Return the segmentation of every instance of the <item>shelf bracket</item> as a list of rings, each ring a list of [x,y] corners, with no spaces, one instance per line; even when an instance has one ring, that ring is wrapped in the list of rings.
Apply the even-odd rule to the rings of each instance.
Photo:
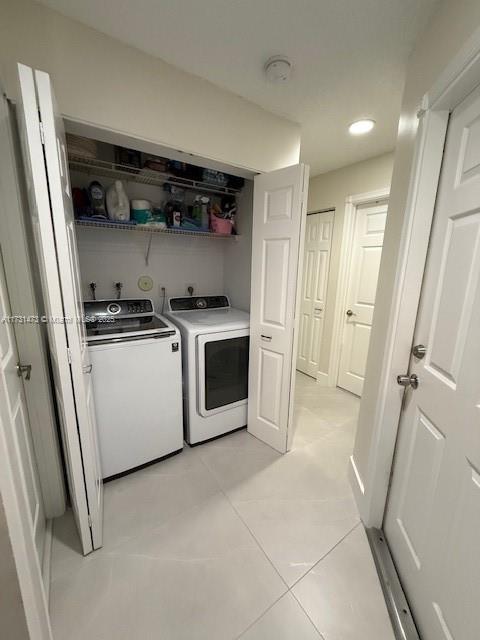
[[[152,233],[148,233],[147,248],[146,247],[145,259],[145,265],[148,266],[149,266],[149,259],[152,241],[153,234]]]

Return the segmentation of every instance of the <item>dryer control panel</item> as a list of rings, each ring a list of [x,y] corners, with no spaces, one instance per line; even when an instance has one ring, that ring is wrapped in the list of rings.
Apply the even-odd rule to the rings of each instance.
[[[174,298],[170,298],[169,303],[169,307],[171,311],[190,311],[210,309],[230,308],[230,303],[228,297],[222,295],[218,296],[194,296]]]

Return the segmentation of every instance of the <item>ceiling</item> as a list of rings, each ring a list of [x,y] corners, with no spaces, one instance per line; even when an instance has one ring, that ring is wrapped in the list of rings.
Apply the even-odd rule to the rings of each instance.
[[[39,0],[45,5],[141,50],[206,79],[271,111],[299,123],[302,129],[302,160],[310,164],[314,175],[390,151],[394,148],[407,58],[417,37],[426,25],[438,0],[138,0],[134,3],[130,0]],[[269,57],[277,54],[287,55],[293,63],[293,74],[288,84],[279,86],[266,82],[262,66]],[[371,117],[378,123],[373,132],[363,137],[351,137],[347,131],[348,124],[361,117]]]

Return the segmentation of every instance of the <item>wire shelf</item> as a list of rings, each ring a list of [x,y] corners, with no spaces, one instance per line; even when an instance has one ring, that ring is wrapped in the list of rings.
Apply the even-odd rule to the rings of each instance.
[[[241,189],[236,189],[229,187],[224,187],[201,181],[197,181],[168,174],[145,168],[141,169],[93,158],[69,154],[69,165],[71,170],[98,176],[107,177],[113,179],[122,179],[138,183],[162,187],[166,183],[170,184],[174,186],[212,194],[237,196],[241,193]]]
[[[171,228],[163,229],[157,227],[153,225],[149,225],[121,223],[117,223],[110,221],[90,220],[75,220],[76,226],[84,228],[107,229],[112,229],[122,231],[132,231],[165,235],[169,236],[186,237],[201,237],[201,238],[230,240],[239,238],[239,235],[229,234],[219,234],[208,231],[196,231],[192,230]]]

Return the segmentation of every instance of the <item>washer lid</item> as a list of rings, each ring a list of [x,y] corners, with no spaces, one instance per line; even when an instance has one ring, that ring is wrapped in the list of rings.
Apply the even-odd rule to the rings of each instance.
[[[167,336],[175,334],[175,328],[164,318],[156,314],[145,316],[136,316],[119,318],[111,317],[98,318],[90,322],[86,321],[87,341],[90,343],[109,340],[114,341],[128,340],[134,337],[142,337],[146,338],[151,337]]]

